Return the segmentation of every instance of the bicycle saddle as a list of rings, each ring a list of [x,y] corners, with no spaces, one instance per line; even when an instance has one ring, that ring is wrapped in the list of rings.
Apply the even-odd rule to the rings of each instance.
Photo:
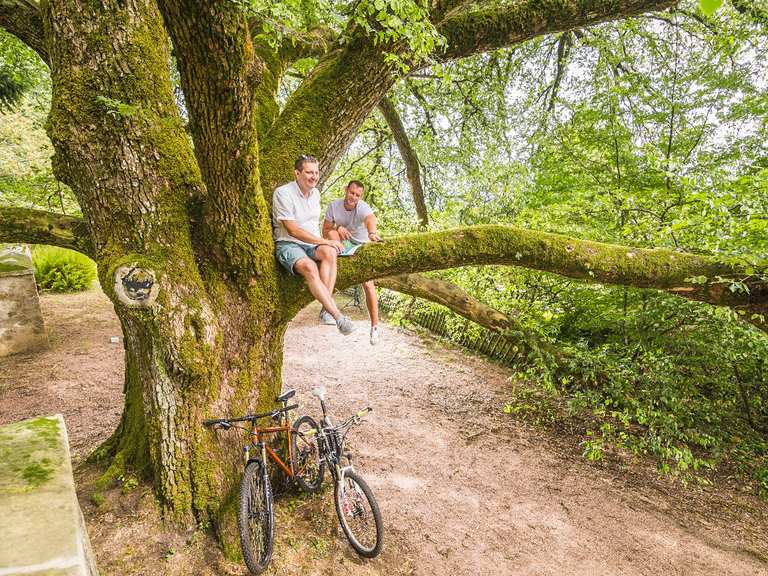
[[[278,402],[285,402],[296,394],[296,391],[293,389],[289,389],[276,398]]]

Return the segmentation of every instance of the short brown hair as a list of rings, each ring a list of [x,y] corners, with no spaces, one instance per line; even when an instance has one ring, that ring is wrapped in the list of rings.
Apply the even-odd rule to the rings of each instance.
[[[353,185],[360,188],[364,190],[365,188],[364,184],[361,181],[352,179],[348,182],[345,188],[346,189]]]
[[[318,160],[314,157],[310,155],[301,155],[295,160],[294,167],[296,171],[302,171],[304,163],[313,163],[317,164]]]

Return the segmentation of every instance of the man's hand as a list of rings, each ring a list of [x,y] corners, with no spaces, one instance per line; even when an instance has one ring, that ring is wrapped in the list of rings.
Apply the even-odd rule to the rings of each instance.
[[[349,240],[352,238],[352,234],[350,232],[346,227],[342,226],[338,226],[336,230],[341,240]]]
[[[371,241],[374,242],[378,242],[382,241],[381,237],[379,236],[377,232],[369,232],[368,236]]]
[[[344,250],[344,246],[342,242],[334,240],[328,240],[323,243],[336,249],[338,253],[340,253]]]

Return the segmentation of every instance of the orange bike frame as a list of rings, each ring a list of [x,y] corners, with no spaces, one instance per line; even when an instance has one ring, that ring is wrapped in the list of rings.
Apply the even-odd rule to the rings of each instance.
[[[295,474],[291,467],[285,463],[263,439],[261,435],[270,434],[274,434],[284,432],[291,433],[291,427],[287,425],[272,427],[256,427],[252,433],[256,438],[256,444],[263,443],[266,452],[269,456],[283,471],[287,476],[292,478]],[[288,462],[291,463],[292,459],[292,444],[289,436],[288,441]]]

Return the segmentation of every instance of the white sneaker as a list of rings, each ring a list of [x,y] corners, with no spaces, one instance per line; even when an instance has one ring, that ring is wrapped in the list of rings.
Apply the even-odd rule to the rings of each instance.
[[[373,326],[371,327],[370,336],[370,344],[375,346],[378,342],[380,337],[380,332],[378,326]]]
[[[350,318],[344,315],[340,315],[338,319],[334,321],[339,331],[344,335],[348,335],[352,333],[355,329],[354,324]]]
[[[336,321],[330,313],[326,309],[322,308],[320,312],[319,318],[321,325],[331,325],[335,326],[337,324]]]

